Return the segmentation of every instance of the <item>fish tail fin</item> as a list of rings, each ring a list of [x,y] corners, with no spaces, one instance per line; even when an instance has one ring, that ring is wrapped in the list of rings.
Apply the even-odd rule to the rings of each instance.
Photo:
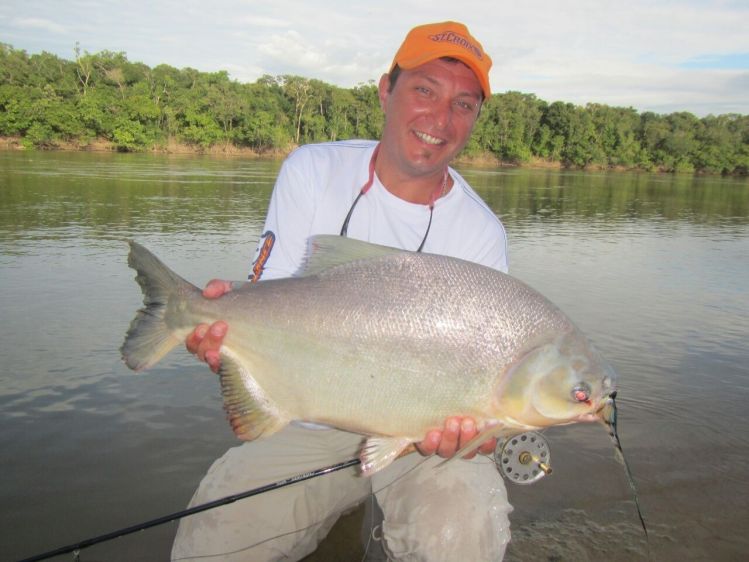
[[[180,342],[167,325],[165,318],[168,303],[174,298],[181,299],[190,293],[200,290],[174,273],[147,249],[134,241],[129,240],[130,252],[128,258],[128,265],[137,272],[136,279],[142,290],[144,297],[144,307],[138,310],[131,323],[120,351],[123,359],[129,368],[139,371],[149,368],[155,364]]]

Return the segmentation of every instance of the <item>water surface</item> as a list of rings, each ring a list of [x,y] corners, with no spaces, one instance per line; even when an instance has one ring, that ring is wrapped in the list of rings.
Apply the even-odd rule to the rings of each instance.
[[[149,247],[184,277],[201,286],[212,277],[243,279],[247,274],[279,163],[272,161],[111,154],[0,153],[0,326],[0,467],[0,539],[4,559],[17,559],[182,509],[210,463],[236,442],[224,418],[216,378],[180,349],[147,373],[134,375],[120,363],[118,348],[142,296],[126,263],[126,239],[133,238]],[[510,271],[551,298],[590,336],[620,374],[620,432],[651,534],[650,553],[655,560],[740,560],[748,555],[749,441],[744,431],[749,384],[749,182],[740,179],[640,174],[577,173],[463,168],[462,172],[505,223],[510,241]],[[625,478],[602,427],[579,425],[547,431],[555,474],[530,487],[511,486],[513,537],[507,560],[646,560],[647,552]],[[82,560],[166,560],[176,525],[168,525],[83,551]]]

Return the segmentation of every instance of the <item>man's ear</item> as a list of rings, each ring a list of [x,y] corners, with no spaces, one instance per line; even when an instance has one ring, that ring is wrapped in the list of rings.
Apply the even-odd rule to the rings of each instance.
[[[390,93],[389,91],[390,87],[390,79],[389,74],[386,73],[381,76],[378,87],[378,94],[381,108],[384,113],[385,111],[385,107],[387,99]]]

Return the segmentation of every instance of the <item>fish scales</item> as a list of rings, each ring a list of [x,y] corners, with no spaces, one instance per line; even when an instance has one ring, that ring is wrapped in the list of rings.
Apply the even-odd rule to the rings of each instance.
[[[157,337],[143,332],[169,331],[160,337],[173,343],[182,341],[196,324],[224,319],[230,327],[223,346],[221,378],[227,412],[237,435],[250,439],[276,431],[293,419],[321,423],[356,432],[398,440],[382,447],[400,447],[421,439],[429,429],[441,426],[445,418],[458,415],[474,417],[481,428],[497,427],[514,431],[578,421],[598,410],[613,387],[613,373],[571,321],[546,298],[512,276],[455,258],[394,250],[334,236],[313,237],[307,267],[298,277],[245,285],[211,301],[161,264],[164,271],[155,274],[157,259],[132,242],[131,259],[151,310],[134,320],[123,347],[123,356],[131,368],[148,367],[167,351],[165,342],[156,353],[148,348]],[[155,301],[160,300],[164,327],[158,327]],[[152,279],[163,279],[158,298],[148,295],[158,283]]]
[[[290,386],[303,390],[300,394],[314,399],[314,403],[299,404],[294,416],[341,425],[353,412],[346,405],[355,403],[350,399],[363,393],[372,398],[365,407],[356,403],[358,423],[370,432],[394,433],[393,422],[414,437],[458,411],[486,418],[474,404],[490,397],[486,389],[492,387],[505,365],[519,349],[517,342],[529,337],[515,326],[512,332],[496,320],[507,317],[509,324],[520,315],[486,306],[484,295],[496,292],[498,284],[517,286],[513,279],[483,268],[471,268],[472,277],[461,277],[460,263],[435,256],[416,260],[407,253],[344,265],[329,274],[254,287],[246,294],[235,294],[236,299],[249,299],[245,306],[229,306],[221,315],[232,325],[232,309],[251,309],[254,321],[247,331],[237,334],[237,341],[252,342],[252,352],[273,359],[279,366],[278,372],[255,372],[253,376],[271,395],[279,395]],[[382,408],[402,404],[403,418],[382,421]],[[321,381],[335,385],[338,392],[321,394],[312,391]],[[528,329],[539,333],[554,326],[554,322],[527,324]],[[428,401],[417,399],[433,393],[435,383],[443,385],[443,392]],[[224,345],[237,351],[233,333]],[[435,284],[450,288],[442,295],[434,289]],[[508,296],[503,302],[525,302]],[[505,338],[506,333],[518,333],[519,337]]]

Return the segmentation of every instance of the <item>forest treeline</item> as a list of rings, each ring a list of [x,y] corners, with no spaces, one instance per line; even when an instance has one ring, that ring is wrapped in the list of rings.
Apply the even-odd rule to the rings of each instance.
[[[18,138],[23,146],[41,148],[68,146],[86,147],[102,139],[121,151],[164,149],[176,142],[199,150],[247,148],[259,153],[281,153],[303,143],[352,138],[379,138],[383,120],[374,81],[351,88],[342,88],[314,79],[294,75],[264,76],[250,84],[232,80],[226,72],[201,72],[191,68],[178,69],[164,64],[153,67],[129,61],[124,53],[104,51],[93,54],[75,49],[73,61],[49,53],[31,54],[0,42],[0,136]],[[567,167],[593,167],[732,174],[749,174],[749,116],[730,114],[699,118],[688,112],[660,114],[592,103],[582,106],[557,101],[549,103],[529,93],[509,92],[493,95],[485,103],[464,156],[475,157],[490,155],[505,163],[558,162]]]

